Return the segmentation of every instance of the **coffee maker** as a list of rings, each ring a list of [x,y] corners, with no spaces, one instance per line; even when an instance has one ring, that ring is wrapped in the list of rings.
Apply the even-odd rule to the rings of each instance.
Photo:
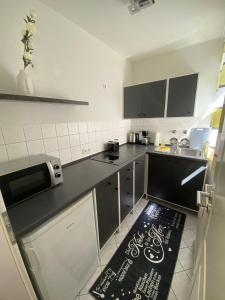
[[[140,142],[138,143],[143,144],[147,145],[150,144],[151,140],[149,136],[149,131],[143,130],[145,131],[140,131],[139,134],[139,140]]]

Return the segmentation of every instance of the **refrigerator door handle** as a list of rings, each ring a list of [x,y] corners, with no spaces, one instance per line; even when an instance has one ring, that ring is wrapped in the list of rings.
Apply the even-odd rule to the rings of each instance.
[[[34,272],[35,270],[41,272],[41,266],[37,255],[34,249],[34,248],[31,247],[26,249],[29,254],[28,255],[30,263],[30,267]]]
[[[39,260],[38,256],[33,247],[27,247],[26,250],[27,254],[29,258],[29,266],[31,270],[35,277],[38,276],[39,280],[38,288],[39,292],[45,300],[46,299],[50,299],[47,288],[46,289],[45,283],[43,279],[41,274],[42,274],[40,259]]]

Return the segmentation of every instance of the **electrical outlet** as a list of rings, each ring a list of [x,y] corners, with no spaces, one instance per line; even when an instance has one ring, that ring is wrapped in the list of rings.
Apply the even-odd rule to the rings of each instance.
[[[91,153],[91,149],[89,148],[83,148],[81,151],[82,154],[85,155],[90,154]]]

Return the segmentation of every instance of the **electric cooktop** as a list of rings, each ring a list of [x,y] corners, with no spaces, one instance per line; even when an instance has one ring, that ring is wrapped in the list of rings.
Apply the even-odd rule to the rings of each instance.
[[[115,165],[119,165],[118,166],[133,158],[133,153],[130,153],[126,151],[125,153],[121,152],[104,152],[96,155],[91,158],[93,160],[102,162]]]

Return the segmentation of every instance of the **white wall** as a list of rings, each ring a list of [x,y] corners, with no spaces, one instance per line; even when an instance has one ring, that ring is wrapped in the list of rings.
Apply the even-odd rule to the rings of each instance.
[[[22,54],[22,43],[20,42],[22,31],[24,27],[23,17],[28,13],[31,8],[35,9],[38,15],[37,26],[38,31],[35,38],[34,67],[32,74],[36,92],[37,95],[64,97],[70,99],[89,101],[90,107],[73,107],[45,105],[13,104],[1,104],[0,109],[0,120],[1,124],[30,122],[31,121],[45,121],[94,120],[107,120],[109,117],[113,119],[122,119],[122,91],[121,87],[126,79],[126,62],[119,55],[86,32],[40,2],[33,0],[12,0],[6,1],[0,0],[0,36],[1,40],[0,59],[0,90],[4,92],[16,92],[16,84],[15,79],[19,70],[23,67],[21,58]],[[103,84],[106,84],[106,88],[103,88]]]
[[[6,1],[0,0],[0,91],[7,93],[17,93],[16,82],[16,77],[19,71],[23,66],[21,57],[23,49],[21,41],[22,31],[25,25],[23,18],[30,9],[35,9],[37,13],[37,33],[34,40],[35,49],[33,57],[34,67],[32,74],[36,95],[41,96],[59,97],[77,100],[89,101],[90,106],[74,106],[2,101],[0,103],[0,138],[2,129],[3,137],[0,141],[0,161],[40,152],[52,152],[61,156],[63,163],[83,156],[81,146],[85,139],[85,149],[89,149],[91,143],[91,153],[102,149],[102,143],[111,138],[119,138],[122,142],[126,141],[126,132],[129,128],[129,122],[122,121],[122,112],[123,102],[122,87],[124,83],[129,83],[130,77],[130,64],[112,50],[79,27],[74,24],[40,2],[35,0],[10,0]],[[94,128],[97,137],[83,138],[79,136],[80,153],[72,156],[72,145],[65,142],[64,146],[60,145],[58,139],[57,127],[62,122],[62,128],[67,128],[62,135],[68,138],[70,134],[69,129],[73,125],[78,128],[76,134],[90,133],[87,128]],[[26,131],[27,125],[34,125],[34,130],[30,139],[39,142],[34,143],[30,151]],[[46,123],[53,129],[53,133],[46,136],[42,126]],[[46,142],[54,144],[54,148],[45,146],[45,138],[56,139]],[[8,140],[6,136],[9,132],[12,137]],[[86,128],[83,133],[79,128]]]
[[[214,101],[215,103],[215,95],[217,82],[219,73],[219,69],[223,45],[223,38],[214,40],[177,50],[172,51],[164,54],[154,56],[133,62],[133,84],[141,83],[163,79],[194,73],[199,73],[199,79],[196,102],[195,113],[195,118],[185,118],[149,119],[132,121],[133,129],[145,127],[154,131],[159,131],[164,132],[165,135],[174,129],[178,131],[177,135],[180,139],[183,130],[196,126],[208,126],[209,122],[209,115]]]

